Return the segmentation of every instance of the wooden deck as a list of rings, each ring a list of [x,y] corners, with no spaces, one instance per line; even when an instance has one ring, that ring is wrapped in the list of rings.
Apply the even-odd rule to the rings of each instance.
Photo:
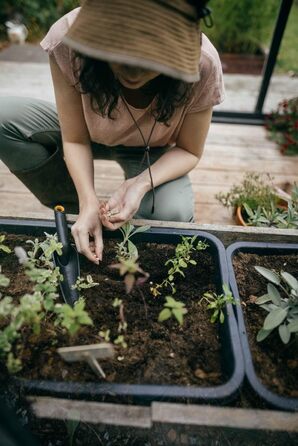
[[[267,140],[265,131],[263,127],[225,124],[212,124],[203,156],[198,165],[190,174],[195,195],[195,215],[196,223],[203,224],[217,224],[226,225],[233,224],[231,212],[224,208],[215,198],[215,194],[221,191],[228,191],[231,185],[240,182],[243,177],[244,172],[251,171],[270,173],[275,179],[275,183],[279,185],[288,182],[298,181],[298,157],[285,157],[280,154],[275,144]],[[11,174],[6,166],[0,160],[0,190],[1,216],[44,218],[53,218],[52,210],[42,205],[32,194],[15,176]],[[96,190],[99,198],[105,199],[120,185],[123,179],[123,172],[116,162],[95,160],[95,180]]]

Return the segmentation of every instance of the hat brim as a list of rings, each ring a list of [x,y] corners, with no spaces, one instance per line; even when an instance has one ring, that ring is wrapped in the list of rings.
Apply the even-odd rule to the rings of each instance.
[[[128,55],[112,53],[112,52],[94,48],[75,41],[66,35],[62,40],[66,45],[80,53],[87,56],[92,58],[114,63],[127,64],[125,65],[137,66],[146,69],[158,72],[168,76],[176,79],[180,79],[186,82],[191,83],[196,82],[200,80],[200,73],[198,72],[195,74],[190,74],[184,73],[171,67],[159,63],[153,60],[143,59],[139,57]]]

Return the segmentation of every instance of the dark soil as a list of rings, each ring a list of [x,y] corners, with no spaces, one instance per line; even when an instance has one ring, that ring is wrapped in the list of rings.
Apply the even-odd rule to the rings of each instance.
[[[263,321],[268,313],[263,309],[254,303],[255,297],[259,297],[267,292],[267,285],[268,281],[255,270],[254,266],[262,266],[269,269],[273,269],[277,272],[286,271],[296,277],[298,270],[298,255],[278,255],[274,256],[264,255],[258,255],[246,253],[238,253],[233,260],[233,264],[235,272],[237,285],[242,302],[242,308],[244,315],[246,328],[248,335],[254,366],[257,374],[264,385],[279,394],[292,397],[298,397],[298,389],[297,385],[298,371],[298,343],[293,334],[290,341],[287,345],[283,344],[279,337],[278,330],[274,330],[265,340],[259,343],[255,340],[259,330],[263,325]]]
[[[75,337],[71,338],[60,328],[54,327],[50,316],[42,326],[41,333],[38,337],[27,327],[22,330],[22,344],[15,353],[23,361],[23,369],[17,376],[32,379],[46,379],[88,382],[99,380],[85,363],[66,363],[56,354],[56,349],[63,346],[91,344],[100,342],[99,330],[111,329],[111,339],[116,339],[119,321],[118,309],[113,308],[112,303],[116,297],[121,298],[125,304],[125,316],[129,326],[125,338],[128,345],[127,349],[117,346],[115,358],[101,363],[109,382],[129,383],[171,384],[209,386],[218,385],[226,381],[220,362],[220,343],[217,325],[209,323],[210,314],[198,301],[205,291],[216,290],[216,263],[209,252],[197,252],[194,257],[198,264],[187,269],[185,280],[178,279],[175,298],[184,302],[188,310],[183,327],[179,326],[176,320],[169,320],[163,323],[157,322],[158,315],[163,307],[164,298],[160,296],[155,299],[150,292],[150,281],[160,283],[166,275],[168,269],[164,265],[165,261],[174,254],[174,245],[167,245],[142,243],[138,246],[142,268],[150,273],[150,279],[142,288],[148,315],[147,319],[143,300],[138,290],[133,290],[130,295],[126,295],[123,282],[116,270],[110,270],[109,265],[115,262],[115,241],[106,240],[103,263],[97,266],[88,261],[84,256],[80,256],[81,276],[91,274],[95,282],[99,282],[100,286],[84,291],[87,310],[94,323],[93,327],[83,327]],[[23,295],[32,291],[32,284],[18,263],[15,255],[0,252],[0,261],[2,272],[10,278],[11,283],[4,293],[18,299]],[[25,242],[30,236],[8,235],[4,243],[12,249],[15,245],[23,246],[28,250],[30,246]]]

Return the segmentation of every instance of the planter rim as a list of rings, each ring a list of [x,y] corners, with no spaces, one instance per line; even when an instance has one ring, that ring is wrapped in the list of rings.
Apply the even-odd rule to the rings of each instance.
[[[239,334],[244,359],[245,371],[246,376],[252,388],[268,403],[272,406],[285,410],[294,411],[298,411],[298,398],[289,397],[280,395],[267,388],[258,377],[254,367],[252,355],[250,349],[243,312],[240,304],[235,306],[235,307],[237,318]],[[228,269],[229,271],[229,282],[234,298],[241,303],[241,299],[239,293],[232,261],[235,254],[242,250],[247,252],[251,249],[255,254],[257,250],[267,251],[269,255],[275,251],[283,254],[288,253],[298,253],[298,243],[273,243],[251,242],[235,242],[226,249]]]
[[[104,395],[115,396],[130,396],[138,398],[143,398],[151,400],[172,398],[185,398],[213,403],[225,402],[235,398],[244,379],[244,368],[240,343],[235,315],[231,304],[227,304],[226,308],[227,316],[224,324],[229,335],[230,350],[234,360],[234,368],[228,380],[224,383],[217,386],[202,387],[198,386],[139,384],[98,383],[90,382],[86,383],[43,380],[27,380],[23,378],[11,378],[12,382],[19,386],[28,393],[41,394],[47,394],[51,392],[56,396],[73,394],[83,396],[90,394],[95,397]],[[136,234],[135,239],[150,238],[154,235],[162,239],[169,235],[175,238],[182,235],[189,236],[195,235],[212,243],[210,249],[217,253],[222,283],[229,283],[228,272],[224,245],[217,237],[207,232],[194,229],[157,228],[153,227],[144,233]],[[2,219],[0,218],[0,230],[20,234],[27,230],[29,235],[43,235],[44,231],[55,230],[55,221]],[[120,231],[104,231],[104,235],[109,235],[109,238],[116,238]],[[173,241],[164,241],[164,243],[173,243]],[[156,243],[156,239],[151,241]]]

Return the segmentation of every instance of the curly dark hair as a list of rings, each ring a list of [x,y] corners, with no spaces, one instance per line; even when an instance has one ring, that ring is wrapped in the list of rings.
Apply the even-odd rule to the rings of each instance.
[[[107,117],[114,120],[112,113],[116,107],[121,91],[121,85],[114,75],[108,63],[100,60],[88,57],[75,51],[73,59],[74,72],[77,81],[75,85],[79,89],[82,94],[90,94],[91,104],[93,111],[103,117]],[[175,109],[188,103],[193,84],[172,78],[161,74],[146,84],[141,88],[142,92],[149,97],[156,97],[156,105],[152,112],[152,114],[157,121],[169,125],[168,121],[173,116]]]

